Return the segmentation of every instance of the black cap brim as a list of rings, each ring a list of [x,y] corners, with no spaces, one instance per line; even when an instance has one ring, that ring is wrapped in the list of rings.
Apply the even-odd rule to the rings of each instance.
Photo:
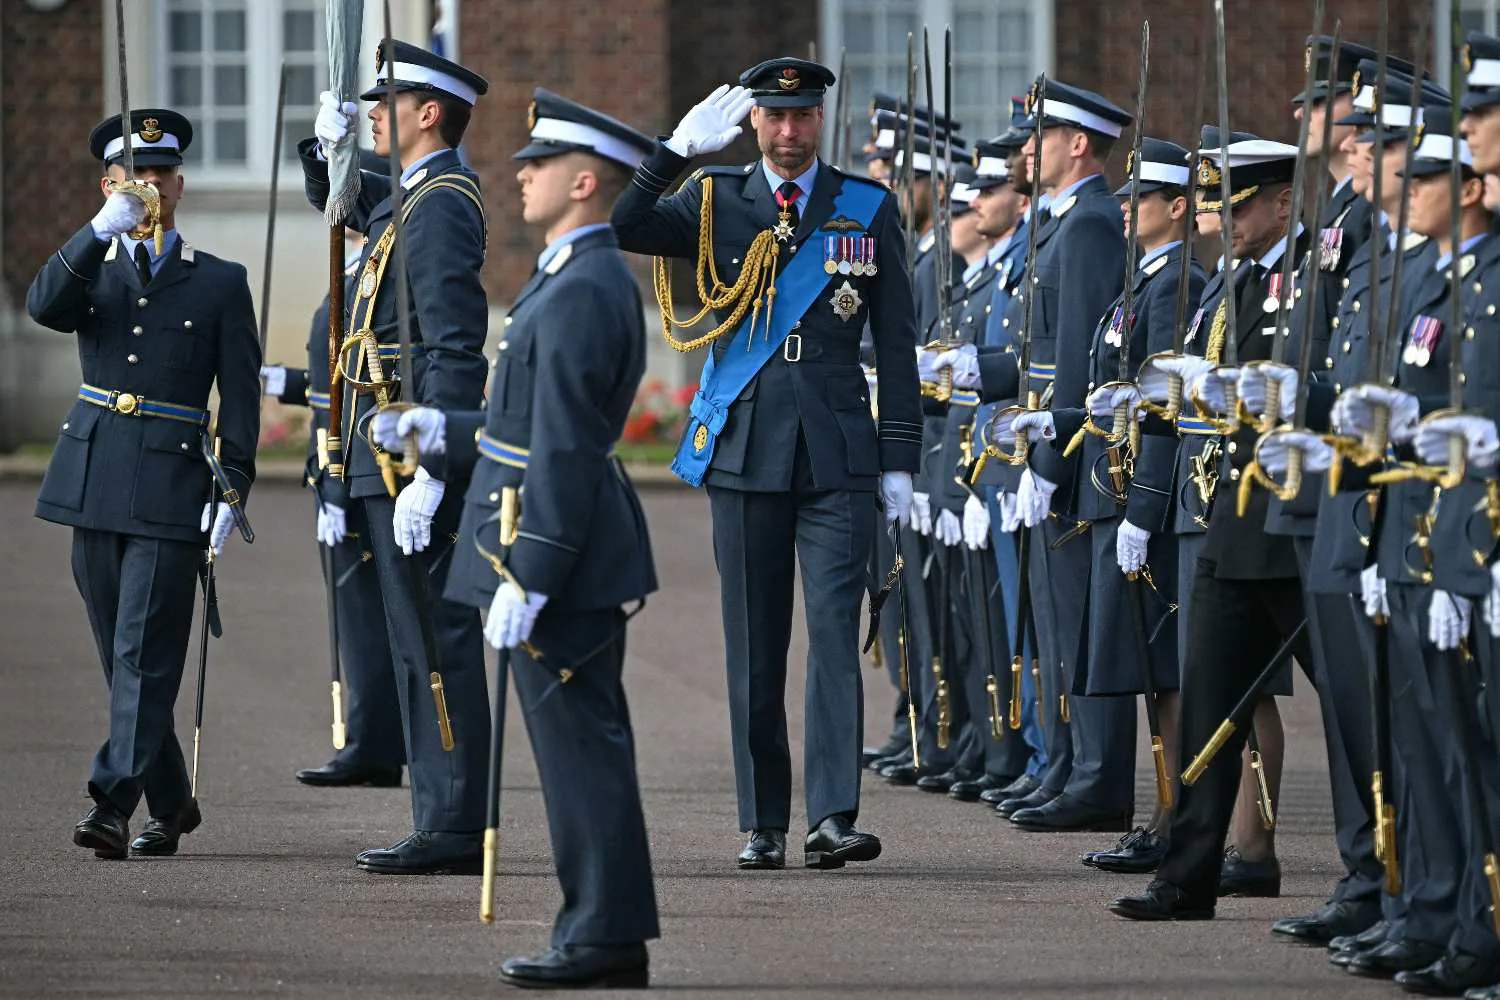
[[[1010,183],[1010,178],[988,177],[975,177],[969,181],[969,186],[976,191],[983,191],[1002,186]]]
[[[444,91],[426,84],[411,82],[396,81],[392,83],[383,83],[373,86],[361,94],[359,99],[363,101],[383,101],[390,90],[399,93],[411,91],[421,91],[429,93],[435,96],[454,96]]]
[[[1149,194],[1170,186],[1166,182],[1143,180],[1140,183],[1139,190],[1140,194]],[[1113,192],[1116,198],[1124,199],[1130,196],[1131,187],[1128,182]]]
[[[184,162],[181,154],[177,152],[150,150],[137,150],[134,155],[134,163],[135,167],[160,166],[179,166]],[[109,166],[118,165],[123,166],[125,162],[123,152],[109,159],[105,165]]]
[[[1468,113],[1483,111],[1500,104],[1500,90],[1476,90],[1466,92],[1461,99],[1460,106],[1462,111]]]
[[[823,93],[789,93],[785,94],[768,92],[763,94],[758,93],[754,95],[754,103],[760,107],[777,108],[812,107],[819,106],[824,103]]]
[[[1309,101],[1323,101],[1329,99],[1330,88],[1326,82],[1321,82],[1314,85],[1309,91],[1299,92],[1291,98],[1290,103],[1296,107]],[[1333,96],[1351,92],[1352,88],[1350,84],[1336,81],[1332,89]]]
[[[1397,171],[1397,176],[1409,176],[1415,178],[1426,177],[1450,173],[1452,165],[1450,160],[1413,159],[1409,166]],[[1468,170],[1467,166],[1463,169]]]
[[[1387,146],[1404,143],[1410,134],[1409,130],[1396,127],[1388,127],[1379,130],[1373,129],[1367,129],[1356,135],[1355,142],[1362,144],[1373,144],[1376,140],[1378,130],[1382,134],[1384,142]]]
[[[511,156],[513,160],[527,160],[547,158],[566,154],[572,152],[580,152],[592,155],[599,155],[590,147],[579,145],[537,142],[533,141]]]

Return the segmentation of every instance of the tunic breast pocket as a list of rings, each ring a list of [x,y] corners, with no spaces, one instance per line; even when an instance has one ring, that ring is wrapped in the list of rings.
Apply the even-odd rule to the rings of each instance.
[[[847,471],[852,475],[877,475],[881,472],[875,424],[871,414],[867,390],[863,380],[841,376],[830,376],[826,384],[828,404],[845,440]]]
[[[133,517],[145,522],[197,527],[207,497],[208,469],[200,453],[199,428],[181,421],[153,418],[144,423],[131,511]]]
[[[531,410],[531,397],[534,378],[534,341],[530,335],[502,340],[496,363],[495,389],[498,396],[491,403],[491,407],[507,417],[524,417]]]
[[[101,410],[89,404],[77,403],[62,426],[39,493],[39,502],[74,510],[81,510],[83,506],[91,441]]]
[[[165,365],[173,370],[193,371],[202,370],[210,364],[206,339],[206,331],[199,329],[190,319],[164,326],[158,334],[165,342]]]

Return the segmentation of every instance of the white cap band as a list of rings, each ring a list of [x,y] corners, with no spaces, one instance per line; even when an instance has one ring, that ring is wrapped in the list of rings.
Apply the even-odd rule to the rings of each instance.
[[[967,204],[971,204],[979,193],[964,182],[959,182],[954,185],[951,195],[951,200]]]
[[[472,106],[477,100],[478,95],[475,89],[454,76],[424,65],[402,62],[386,63],[385,72],[377,82],[378,86],[390,80],[401,82],[427,84],[449,93]]]
[[[1452,162],[1455,144],[1452,136],[1439,134],[1425,134],[1413,154],[1416,158]],[[1467,142],[1459,141],[1457,144],[1460,163],[1472,167],[1471,151]]]
[[[1415,110],[1415,118],[1413,118],[1413,107],[1408,105],[1391,104],[1382,106],[1379,115],[1381,125],[1388,128],[1411,128],[1422,125],[1424,121],[1423,109],[1418,106]]]
[[[169,133],[163,133],[160,139],[153,142],[142,139],[138,133],[131,133],[132,143],[132,151],[137,152],[153,150],[164,150],[176,153],[180,151],[180,145],[177,137]],[[124,148],[124,137],[116,137],[105,146],[103,158],[106,161],[123,152]]]
[[[1467,77],[1467,84],[1472,87],[1500,87],[1500,60],[1490,59],[1479,59],[1473,61],[1472,65]]]
[[[914,171],[930,173],[945,173],[945,161],[940,157],[935,160],[927,153],[918,151],[913,154],[912,162]],[[894,162],[895,167],[899,169],[904,166],[905,158],[905,149],[897,151]]]
[[[1113,138],[1117,138],[1123,133],[1123,126],[1077,106],[1048,98],[1043,103],[1042,117],[1060,119]]]
[[[874,146],[880,150],[887,150],[894,149],[895,145],[895,129],[882,129],[877,132],[874,142]]]
[[[1145,181],[1186,187],[1189,180],[1189,172],[1186,166],[1175,166],[1168,164],[1150,161],[1141,161],[1140,166],[1140,180]]]
[[[1372,112],[1375,107],[1375,100],[1376,88],[1372,85],[1362,85],[1353,99],[1353,107],[1357,110]]]
[[[555,142],[588,147],[600,156],[613,160],[633,169],[645,159],[645,152],[605,132],[578,122],[547,118],[539,118],[530,132],[531,139],[543,142]]]
[[[983,178],[989,178],[1008,179],[1009,175],[1007,160],[995,157],[981,157],[976,168],[976,177]]]

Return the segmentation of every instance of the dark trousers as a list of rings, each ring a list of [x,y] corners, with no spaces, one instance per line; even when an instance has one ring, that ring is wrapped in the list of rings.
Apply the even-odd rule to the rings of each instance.
[[[394,498],[379,496],[362,499],[383,602],[408,759],[414,826],[418,830],[446,832],[477,832],[483,829],[490,723],[481,622],[478,610],[442,599],[450,559],[443,557],[456,529],[462,502],[461,491],[450,486],[431,528],[432,546],[409,558],[395,544],[393,525]],[[443,750],[429,674],[434,670],[442,675],[454,745],[452,752]],[[424,649],[412,565],[421,569],[426,606],[434,632],[438,663],[429,664]],[[380,627],[367,621],[364,628]]]
[[[988,549],[974,551],[965,546],[956,549],[964,563],[964,613],[956,615],[956,624],[972,650],[965,678],[972,725],[976,730],[980,751],[980,769],[994,778],[1014,779],[1024,773],[1031,755],[1021,731],[1011,731],[1008,724],[1008,710],[1011,693],[1010,650],[995,558]],[[991,683],[996,687],[992,698],[988,689]]]
[[[973,772],[982,766],[981,750],[973,724],[983,711],[983,701],[971,702],[968,675],[975,665],[968,633],[960,619],[966,615],[966,607],[963,548],[946,546],[934,538],[931,543],[932,558],[928,584],[934,648],[940,669],[930,671],[923,705],[923,772],[928,773],[956,767]],[[938,680],[945,682],[947,693],[948,736],[946,747],[939,747],[941,704],[938,694]]]
[[[625,615],[617,609],[597,611],[549,613],[544,609],[530,638],[543,656],[540,663],[518,649],[511,654],[515,683],[540,780],[547,815],[551,846],[563,901],[554,926],[551,945],[618,945],[642,942],[659,936],[657,903],[637,774],[633,733],[622,677],[625,652]],[[566,684],[558,679],[562,669],[573,671]]]
[[[132,815],[144,794],[152,817],[170,818],[190,800],[190,780],[183,752],[174,730],[174,707],[181,684],[193,620],[199,568],[206,550],[197,544],[74,528],[71,561],[75,581],[82,596],[109,690],[109,735],[94,757],[88,789],[95,802],[108,805],[127,816]]]
[[[1197,561],[1192,586],[1192,606],[1181,696],[1182,751],[1177,766],[1180,774],[1250,687],[1277,650],[1304,617],[1298,580],[1227,580],[1215,578],[1215,563],[1202,557]],[[1216,898],[1224,845],[1240,785],[1242,752],[1250,719],[1245,719],[1194,785],[1183,786],[1171,826],[1169,850],[1157,877],[1182,889],[1193,903],[1212,906]],[[1305,632],[1292,651],[1300,663],[1311,663]]]
[[[814,490],[803,447],[799,447],[791,491],[764,494],[709,486],[716,562],[721,581],[721,600],[740,829],[789,829],[791,770],[785,707],[785,686],[792,617],[793,575],[799,562],[809,640],[805,695],[804,778],[808,827],[812,828],[832,814],[856,816],[859,808],[863,703],[859,648],[865,572],[874,526],[868,512],[875,498],[868,492]]]
[[[362,504],[351,504],[348,510],[348,537],[329,551],[319,544],[319,561],[326,581],[332,570],[339,635],[339,654],[346,723],[346,745],[335,753],[335,759],[360,767],[397,768],[405,762],[401,709],[395,685],[389,637],[384,627],[385,612]]]

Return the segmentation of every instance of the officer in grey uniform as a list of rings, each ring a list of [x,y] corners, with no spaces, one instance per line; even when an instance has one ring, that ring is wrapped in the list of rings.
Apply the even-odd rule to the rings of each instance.
[[[388,494],[374,451],[365,441],[369,418],[381,400],[344,382],[345,490],[325,482],[324,501],[347,509],[350,504],[362,505],[384,606],[402,712],[413,803],[414,833],[389,849],[363,852],[356,861],[362,870],[387,874],[479,873],[489,723],[480,622],[476,610],[441,598],[450,564],[445,552],[455,536],[468,469],[448,470],[440,457],[427,457],[396,498]],[[387,88],[394,91],[400,122],[404,254],[412,305],[413,385],[387,390],[406,401],[463,411],[480,405],[487,370],[482,351],[489,310],[479,274],[485,252],[485,224],[477,176],[460,162],[457,147],[486,81],[464,67],[405,42],[395,42],[393,53],[380,52],[378,83],[361,97],[372,102],[377,154],[388,141]],[[346,327],[352,337],[367,329],[373,338],[358,349],[365,362],[349,374],[371,382],[371,366],[383,366],[385,383],[394,383],[399,352],[395,273],[387,268],[395,250],[390,178],[366,171],[348,223],[369,236]],[[299,144],[308,200],[321,211],[329,195],[326,148],[349,139],[354,108],[325,93],[313,138]],[[444,686],[453,749],[447,751],[430,679],[438,671]],[[424,633],[430,633],[436,661],[429,664]]]
[[[646,942],[659,936],[659,921],[636,769],[634,740],[622,678],[628,603],[640,606],[657,587],[644,511],[613,449],[631,409],[645,366],[645,329],[638,285],[626,266],[608,220],[612,201],[656,144],[646,135],[565,97],[537,87],[532,103],[528,145],[516,153],[525,220],[549,239],[533,274],[514,299],[499,343],[488,406],[467,412],[422,409],[378,415],[374,432],[384,447],[399,448],[403,436],[416,433],[421,451],[445,450],[449,467],[473,467],[446,597],[474,608],[488,608],[486,640],[509,655],[541,782],[563,902],[547,953],[506,960],[500,975],[509,984],[533,988],[646,987],[649,978]],[[500,538],[507,491],[519,495],[519,517],[514,540]]]
[[[835,81],[826,66],[782,57],[743,72],[740,88],[720,88],[693,109],[644,164],[616,205],[612,219],[623,249],[660,256],[696,258],[710,189],[713,261],[719,274],[733,282],[747,254],[775,255],[775,316],[760,323],[750,308],[731,334],[725,314],[673,469],[688,482],[706,484],[712,505],[715,552],[720,577],[740,824],[752,837],[736,863],[747,868],[783,868],[791,789],[784,697],[794,561],[800,558],[810,635],[804,761],[808,829],[804,860],[809,867],[830,868],[879,856],[880,840],[853,827],[858,813],[863,699],[858,636],[867,564],[875,526],[868,514],[880,488],[888,523],[906,516],[921,440],[920,405],[915,370],[915,318],[895,197],[875,183],[846,175],[816,157],[825,88]],[[668,198],[662,193],[694,155],[724,148],[753,102],[751,120],[764,158],[743,167],[704,169]],[[872,420],[865,378],[858,363],[860,332],[869,320],[880,384],[878,421]]]
[[[259,430],[259,342],[245,267],[189,247],[174,225],[183,183],[178,169],[194,135],[188,119],[168,109],[143,109],[105,119],[89,135],[90,151],[104,165],[104,205],[42,267],[27,292],[27,312],[36,323],[76,337],[84,383],[61,428],[35,507],[37,518],[73,527],[72,566],[109,689],[109,735],[94,757],[87,788],[94,805],[74,829],[73,841],[106,859],[177,853],[180,837],[200,825],[201,816],[174,726],[173,711],[183,674],[205,546],[217,555],[234,527],[231,505],[242,507],[256,473],[254,460]],[[141,197],[110,185],[133,180],[155,188],[159,197],[160,248]],[[228,489],[216,489],[205,454],[212,421]],[[132,842],[128,823],[144,795],[151,819]],[[134,155],[134,178],[123,169],[126,142]],[[215,420],[206,407],[215,387],[221,400]]]

